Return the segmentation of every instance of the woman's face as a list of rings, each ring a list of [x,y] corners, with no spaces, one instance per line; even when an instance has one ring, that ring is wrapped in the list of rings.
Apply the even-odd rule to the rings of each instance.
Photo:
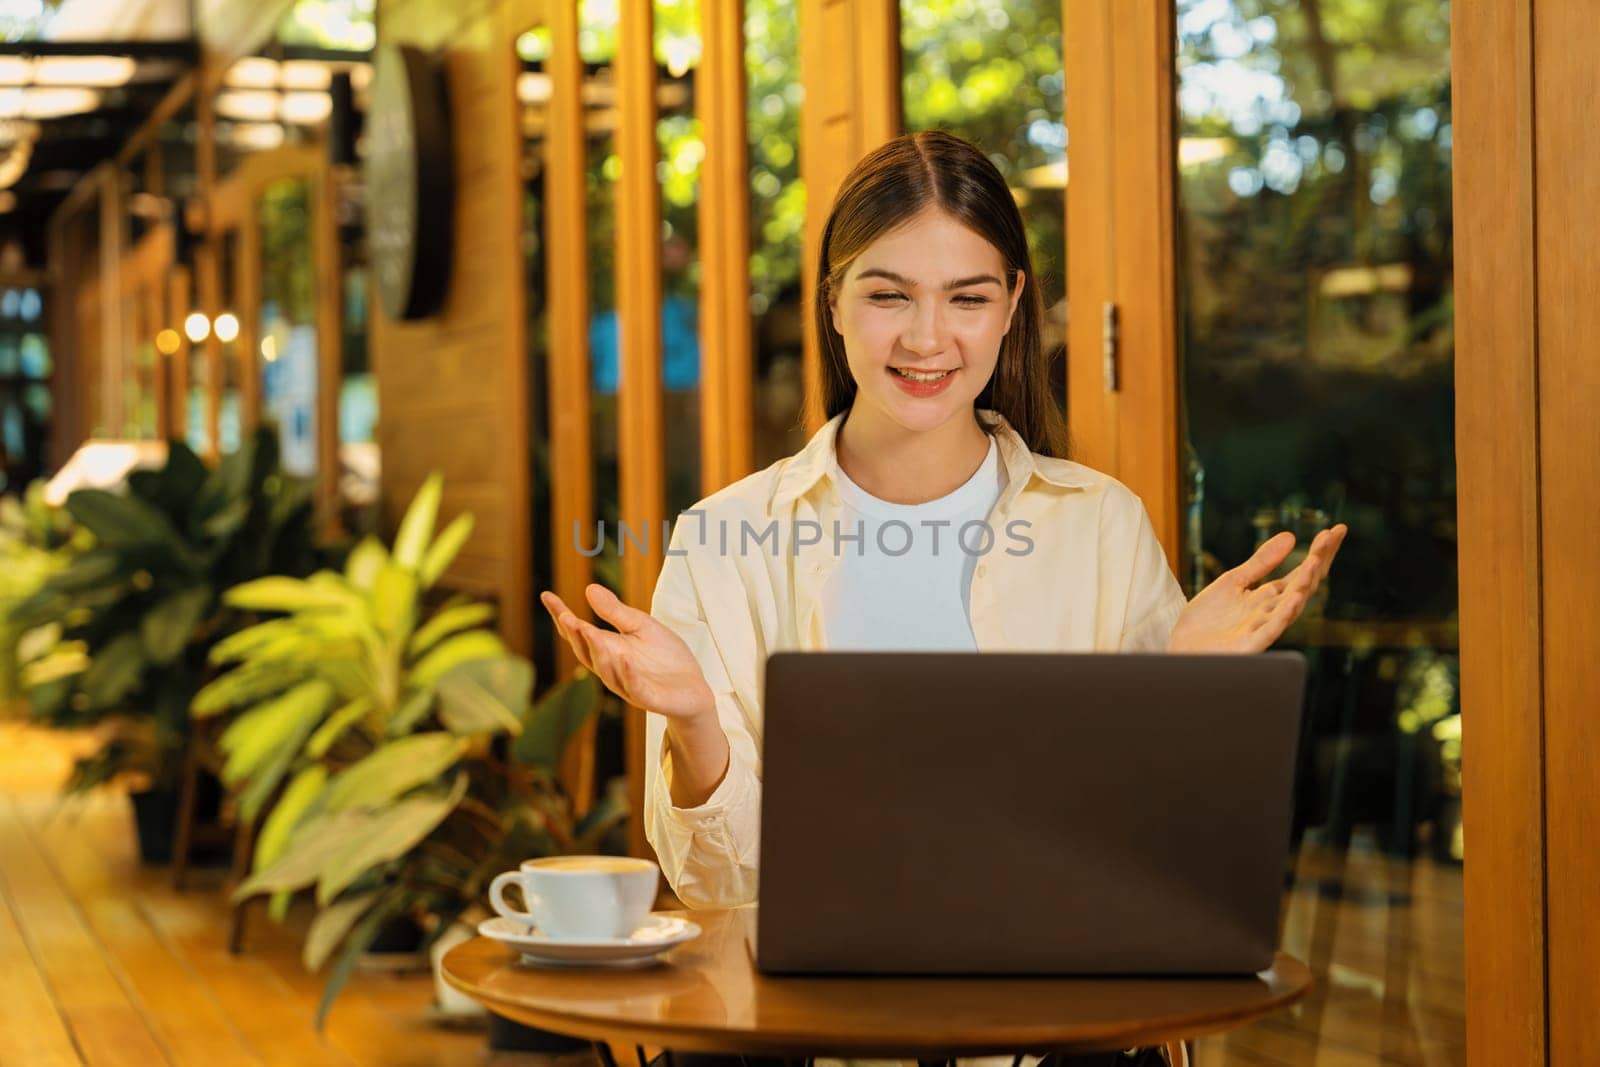
[[[830,302],[832,322],[843,338],[849,369],[857,386],[856,405],[868,405],[910,431],[937,429],[953,416],[968,412],[990,378],[1026,280],[1019,274],[1014,292],[1005,289],[1005,263],[999,250],[980,235],[939,209],[929,209],[869,245],[850,265]]]

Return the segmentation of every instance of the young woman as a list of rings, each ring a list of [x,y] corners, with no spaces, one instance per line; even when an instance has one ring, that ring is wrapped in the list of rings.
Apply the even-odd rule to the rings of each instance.
[[[631,705],[648,710],[645,827],[671,886],[690,907],[730,907],[755,900],[761,778],[762,674],[767,653],[781,649],[1261,651],[1274,643],[1319,586],[1346,532],[1342,525],[1318,533],[1302,563],[1283,579],[1265,581],[1293,549],[1294,535],[1280,532],[1245,562],[1186,602],[1139,499],[1114,479],[1068,460],[1064,422],[1048,387],[1041,343],[1042,309],[1020,216],[1000,173],[976,147],[945,133],[922,133],[893,140],[866,157],[843,182],[825,230],[814,305],[822,352],[826,422],[802,451],[713,494],[677,520],[648,615],[594,583],[585,592],[591,606],[616,632],[585,622],[550,591],[540,597],[581,662]]]

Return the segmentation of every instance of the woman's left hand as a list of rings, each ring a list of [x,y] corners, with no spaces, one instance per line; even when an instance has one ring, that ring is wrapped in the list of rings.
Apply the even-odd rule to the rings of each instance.
[[[1221,575],[1192,599],[1180,616],[1169,641],[1169,652],[1259,652],[1269,648],[1297,618],[1324,578],[1348,530],[1343,523],[1318,532],[1304,560],[1285,577],[1261,584],[1287,557],[1295,545],[1294,535],[1286,530],[1265,541],[1245,563]]]

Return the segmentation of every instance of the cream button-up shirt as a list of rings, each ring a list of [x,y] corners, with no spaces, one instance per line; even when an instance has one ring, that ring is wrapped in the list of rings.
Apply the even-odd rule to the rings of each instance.
[[[830,472],[842,413],[819,429],[803,450],[718,491],[677,517],[652,601],[650,614],[684,638],[705,674],[730,746],[730,765],[721,784],[704,804],[684,810],[670,802],[671,757],[664,743],[665,717],[647,714],[644,813],[646,833],[676,894],[689,907],[734,907],[756,900],[762,767],[762,700],[766,657],[774,651],[825,649],[822,593],[850,544],[836,541],[842,504]],[[1140,500],[1117,480],[1071,461],[1034,454],[1000,414],[980,408],[980,422],[996,437],[1007,482],[988,519],[993,546],[978,562],[971,581],[969,616],[978,651],[1162,651],[1186,602]]]

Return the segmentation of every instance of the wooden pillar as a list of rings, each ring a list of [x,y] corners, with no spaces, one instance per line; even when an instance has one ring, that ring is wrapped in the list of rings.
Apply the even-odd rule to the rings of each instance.
[[[1560,1067],[1592,1063],[1600,1051],[1600,980],[1593,974],[1600,943],[1600,781],[1594,758],[1600,747],[1600,674],[1593,661],[1600,644],[1600,558],[1595,551],[1595,520],[1600,513],[1600,367],[1593,346],[1600,333],[1600,213],[1600,130],[1594,121],[1600,93],[1594,67],[1600,36],[1593,0],[1535,0],[1532,30],[1532,108],[1521,128],[1532,127],[1540,467],[1540,543],[1543,604],[1546,902],[1549,1062]],[[1504,249],[1483,250],[1497,269],[1504,264]],[[1483,432],[1495,421],[1460,428],[1464,434]]]
[[[801,171],[808,195],[802,259],[805,300],[804,370],[807,431],[814,432],[822,423],[820,350],[811,308],[822,234],[834,195],[846,174],[867,152],[900,132],[900,55],[898,5],[892,0],[802,0],[800,11],[801,76],[805,91],[801,136]]]
[[[698,206],[701,272],[700,309],[702,433],[701,460],[701,494],[708,494],[750,472],[753,465],[752,324],[749,306],[750,290],[749,173],[746,108],[747,95],[742,0],[701,0],[702,56],[696,78],[696,105],[706,148]]]
[[[656,165],[656,67],[653,52],[653,8],[651,0],[622,0],[615,67],[618,93],[618,147],[622,168],[618,191],[616,277],[620,326],[619,451],[621,520],[631,529],[648,531],[651,551],[641,552],[623,536],[619,545],[624,600],[637,606],[649,604],[661,560],[659,540],[665,509],[664,429],[662,421],[661,328],[661,217]],[[630,822],[631,849],[638,855],[649,852],[643,829],[643,718],[634,712],[626,718],[627,769],[633,810],[642,814]]]

